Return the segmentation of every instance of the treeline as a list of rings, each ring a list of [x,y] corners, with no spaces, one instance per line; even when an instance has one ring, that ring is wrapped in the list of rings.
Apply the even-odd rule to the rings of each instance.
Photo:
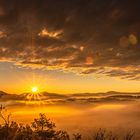
[[[4,109],[1,105],[0,110],[0,117],[4,122],[3,126],[1,123],[0,128],[0,140],[121,140],[119,139],[126,140],[130,140],[134,139],[134,132],[132,131],[128,132],[123,138],[113,134],[112,132],[108,132],[102,129],[99,129],[93,136],[89,136],[89,138],[83,138],[81,134],[77,133],[78,134],[73,134],[70,138],[70,135],[66,132],[61,130],[59,131],[55,129],[56,127],[54,123],[49,119],[47,118],[45,114],[39,114],[39,118],[34,119],[34,121],[29,125],[18,124],[17,122],[11,121],[10,120],[10,114],[6,116],[4,116],[3,111]]]

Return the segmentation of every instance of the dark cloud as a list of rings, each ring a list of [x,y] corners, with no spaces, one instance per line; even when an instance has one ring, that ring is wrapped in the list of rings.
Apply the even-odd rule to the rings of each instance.
[[[98,0],[70,0],[72,1],[64,0],[30,0],[30,2],[27,0],[17,1],[19,0],[0,0],[0,61],[12,61],[21,65],[53,67],[68,70],[74,70],[84,74],[94,73],[99,74],[104,74],[108,76],[125,78],[133,80],[139,80],[140,78],[139,72],[140,64],[140,46],[139,42],[140,36],[140,20],[139,16],[140,10],[139,6],[140,2],[137,0],[132,1],[130,0],[108,0],[104,1]]]

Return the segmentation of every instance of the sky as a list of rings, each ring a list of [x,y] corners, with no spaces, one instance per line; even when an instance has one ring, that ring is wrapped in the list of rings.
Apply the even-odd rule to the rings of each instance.
[[[128,92],[136,92],[140,91],[140,42],[139,44],[140,36],[140,20],[139,16],[140,10],[139,6],[140,4],[139,0],[105,0],[107,1],[99,0],[33,0],[27,1],[29,0],[0,0],[0,89],[9,93],[18,93],[29,92],[33,86],[37,86],[40,91],[54,92],[68,94],[66,93],[99,92],[115,91]]]

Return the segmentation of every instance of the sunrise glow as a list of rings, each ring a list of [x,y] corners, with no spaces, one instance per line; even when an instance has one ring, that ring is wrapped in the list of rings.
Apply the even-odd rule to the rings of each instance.
[[[140,108],[140,36],[140,0],[60,0],[0,0],[0,140],[15,140],[19,139],[38,140],[46,139],[57,140],[62,140],[66,139],[73,140],[123,140],[140,140]]]
[[[32,87],[32,91],[33,93],[37,93],[38,89],[38,87]]]

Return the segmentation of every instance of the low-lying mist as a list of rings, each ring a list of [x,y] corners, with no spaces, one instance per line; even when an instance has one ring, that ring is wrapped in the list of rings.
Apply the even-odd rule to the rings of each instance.
[[[57,129],[60,129],[68,131],[69,133],[73,133],[78,132],[83,134],[90,133],[100,128],[104,128],[108,130],[114,131],[116,133],[125,132],[129,130],[134,130],[137,134],[140,130],[140,120],[139,122],[140,116],[140,102],[139,95],[133,95],[135,94],[129,95],[114,95],[110,94],[112,95],[101,96],[103,95],[93,96],[84,95],[80,96],[75,95],[68,97],[61,97],[49,98],[45,100],[41,101],[37,100],[38,101],[32,100],[28,101],[22,100],[9,100],[11,99],[4,100],[3,101],[1,97],[1,103],[5,105],[6,107],[6,113],[12,113],[12,115],[11,120],[15,120],[20,123],[25,123],[23,124],[29,123],[33,121],[33,119],[37,117],[39,113],[45,113],[52,121],[56,123]]]

